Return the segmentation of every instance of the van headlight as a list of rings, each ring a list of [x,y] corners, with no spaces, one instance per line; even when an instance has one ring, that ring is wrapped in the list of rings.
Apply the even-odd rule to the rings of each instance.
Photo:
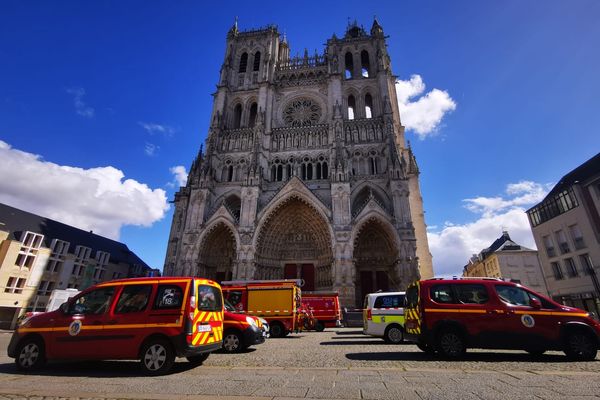
[[[251,316],[246,316],[246,322],[252,326],[257,326],[255,321],[254,318],[250,317]]]

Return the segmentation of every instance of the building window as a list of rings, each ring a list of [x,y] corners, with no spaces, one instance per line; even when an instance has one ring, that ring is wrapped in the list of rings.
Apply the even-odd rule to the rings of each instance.
[[[569,188],[560,192],[545,200],[540,204],[531,209],[527,212],[532,226],[534,227],[553,218],[578,206],[578,201],[572,188]]]
[[[62,267],[66,255],[70,244],[71,243],[57,239],[54,239],[51,246],[51,253],[50,258],[46,266],[46,271],[53,273],[58,273]]]
[[[353,95],[350,95],[348,98],[348,118],[349,120],[353,120],[355,119],[355,115],[356,105],[355,99]]]
[[[239,66],[239,72],[242,73],[246,72],[247,68],[248,59],[248,55],[245,51],[241,56]]]
[[[352,53],[348,52],[345,55],[345,79],[352,79],[354,74],[353,58]]]
[[[241,104],[237,104],[234,109],[233,129],[238,129],[241,127],[242,109],[242,108]]]
[[[372,175],[376,175],[380,172],[378,172],[378,167],[377,158],[373,156],[372,156],[369,158],[370,162],[369,166],[370,170],[370,174]]]
[[[250,108],[249,122],[248,125],[250,127],[254,127],[256,123],[257,111],[257,104],[255,103],[253,103]]]
[[[227,170],[227,181],[229,182],[233,181],[233,166],[231,165],[230,164]]]
[[[554,257],[556,254],[554,246],[552,240],[550,236],[543,236],[543,240],[545,248],[546,248],[546,252],[549,258],[550,257]]]
[[[105,275],[110,256],[110,254],[106,252],[102,251],[96,251],[96,267],[94,271],[94,279],[99,280],[103,280]]]
[[[567,240],[566,236],[563,230],[559,230],[555,232],[556,238],[560,248],[561,254],[565,254],[571,251],[570,250]]]
[[[560,280],[564,278],[561,268],[558,262],[552,262],[551,265],[553,271],[554,277],[556,280]]]
[[[589,255],[590,254],[584,254],[579,256],[582,267],[585,275],[592,275],[594,271],[594,267],[591,259]]]
[[[569,226],[569,230],[575,247],[575,249],[582,249],[586,247],[585,244],[582,233],[577,224]]]
[[[25,278],[9,277],[8,281],[5,288],[4,292],[9,293],[13,293],[18,294],[22,293],[22,290],[25,284],[26,280]]]
[[[565,263],[568,275],[570,276],[568,277],[576,277],[579,275],[578,274],[575,262],[574,261],[572,258],[567,258],[566,260],[565,258]]]
[[[91,248],[78,245],[80,246],[76,246],[75,253],[75,259],[73,268],[72,273],[73,276],[80,277],[83,275],[83,272],[89,260],[91,253]]]
[[[49,296],[54,288],[55,284],[55,282],[49,281],[41,281],[41,282],[38,288],[37,294],[41,296]]]
[[[373,106],[372,98],[370,94],[366,94],[365,97],[365,117],[368,119],[372,118],[372,114]]]
[[[22,245],[16,260],[15,265],[21,267],[25,267],[31,269],[34,263],[39,249],[42,243],[43,237],[44,236],[28,231],[23,234],[22,241]]]
[[[361,53],[361,71],[362,77],[368,78],[370,75],[370,70],[369,55],[367,51],[363,50]]]
[[[253,71],[259,71],[260,67],[261,54],[260,51],[257,51],[254,56],[253,63]]]

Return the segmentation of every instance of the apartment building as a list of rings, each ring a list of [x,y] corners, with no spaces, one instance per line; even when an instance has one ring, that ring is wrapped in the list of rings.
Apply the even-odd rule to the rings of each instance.
[[[46,218],[0,203],[0,329],[13,329],[20,315],[27,311],[44,311],[51,293],[55,289],[75,288],[80,290],[99,282],[119,278],[155,275],[157,270],[153,270],[122,243]]]
[[[500,237],[493,242],[491,246],[481,251],[480,253],[473,256],[463,270],[463,276],[468,277],[493,277],[509,279],[520,283],[542,294],[548,294],[543,274],[538,257],[538,251],[523,246],[518,244],[511,239],[508,232],[504,231]]]
[[[539,252],[540,260],[545,276],[550,296],[566,305],[573,306],[598,314],[600,310],[600,287],[598,275],[600,271],[600,152],[598,154],[561,178],[544,200],[527,211],[528,217]]]

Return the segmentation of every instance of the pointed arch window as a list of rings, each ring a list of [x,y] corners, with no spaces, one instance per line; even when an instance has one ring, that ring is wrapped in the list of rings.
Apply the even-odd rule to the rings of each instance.
[[[355,119],[355,115],[356,105],[355,99],[353,95],[350,95],[348,98],[348,118],[349,120],[353,120]]]
[[[372,118],[373,112],[373,104],[372,97],[371,95],[367,93],[365,96],[365,117],[369,119]]]
[[[228,172],[227,181],[229,182],[233,181],[233,167],[231,164],[228,168]]]
[[[287,164],[286,171],[286,178],[289,180],[291,178],[292,174],[292,166],[291,164]]]
[[[239,129],[241,126],[242,108],[241,104],[237,104],[234,109],[234,116],[233,125],[233,129]]]
[[[345,55],[345,79],[352,79],[354,74],[353,58],[352,53],[348,52]]]
[[[257,111],[257,103],[252,103],[251,107],[250,108],[249,122],[248,126],[250,127],[254,127],[256,123]]]
[[[239,68],[239,72],[242,73],[246,72],[247,68],[248,60],[248,55],[245,51],[241,56],[240,59]]]
[[[361,53],[361,75],[366,78],[370,77],[370,72],[369,53],[365,50],[364,49]]]
[[[257,51],[254,56],[253,61],[253,71],[259,71],[260,67],[261,54],[260,51]]]

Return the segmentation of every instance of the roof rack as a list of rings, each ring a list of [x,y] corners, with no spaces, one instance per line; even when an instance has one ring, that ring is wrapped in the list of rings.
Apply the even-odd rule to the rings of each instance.
[[[452,277],[435,277],[427,279],[425,280],[482,280],[501,281],[510,281],[510,280],[506,278],[488,277],[472,277],[454,276]]]

